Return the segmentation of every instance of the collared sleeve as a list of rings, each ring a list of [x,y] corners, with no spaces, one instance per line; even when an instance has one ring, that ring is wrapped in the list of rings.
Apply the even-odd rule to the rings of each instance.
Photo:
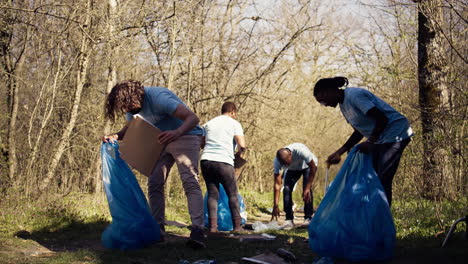
[[[156,96],[151,96],[151,100],[155,100],[153,105],[160,111],[158,112],[166,113],[170,115],[174,114],[176,110],[178,105],[181,104],[176,98],[173,97],[176,96],[168,92],[163,91]]]
[[[234,127],[234,135],[239,136],[244,136],[243,129],[240,123],[236,121]]]
[[[276,157],[275,158],[273,164],[274,170],[274,174],[279,174],[282,167],[282,166],[279,161],[278,161]]]
[[[317,167],[318,160],[317,157],[313,154],[307,146],[303,145],[300,148],[296,149],[297,153],[307,164],[310,163],[310,162],[312,159]]]
[[[354,92],[353,92],[349,98],[348,99],[351,104],[352,105],[356,108],[360,110],[363,114],[365,114],[372,108],[376,106],[373,101],[372,94],[369,92],[365,90],[358,90]]]

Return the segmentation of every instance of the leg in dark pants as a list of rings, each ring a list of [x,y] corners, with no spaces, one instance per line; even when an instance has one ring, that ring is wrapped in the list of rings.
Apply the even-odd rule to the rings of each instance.
[[[214,229],[217,228],[217,214],[219,195],[219,184],[222,184],[228,196],[229,203],[234,229],[239,228],[241,219],[239,206],[237,185],[235,180],[234,167],[230,164],[219,162],[204,160],[201,163],[202,172],[206,183],[208,192],[208,212],[210,223],[210,227]]]
[[[407,139],[400,142],[379,144],[375,144],[375,148],[373,151],[373,166],[383,186],[389,204],[391,207],[392,197],[392,182],[395,174],[399,165],[400,159],[405,148],[411,140]]]
[[[284,212],[285,210],[286,216],[286,220],[293,220],[294,218],[293,209],[292,211],[293,200],[292,193],[295,185],[298,180],[302,174],[302,170],[300,171],[295,171],[287,170],[287,171],[284,177],[283,196]]]
[[[216,176],[216,172],[213,162],[205,160],[201,160],[201,171],[207,187],[208,195],[207,205],[208,205],[209,226],[212,231],[217,231],[217,212],[218,208],[219,190],[219,181]]]

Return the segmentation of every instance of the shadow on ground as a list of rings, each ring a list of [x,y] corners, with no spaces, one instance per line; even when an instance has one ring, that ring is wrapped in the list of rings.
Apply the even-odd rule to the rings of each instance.
[[[26,241],[35,241],[53,254],[44,253],[40,259],[35,258],[13,263],[94,263],[139,264],[162,263],[177,263],[183,259],[191,262],[202,259],[213,259],[220,263],[241,263],[241,257],[250,257],[270,251],[274,252],[279,248],[283,248],[295,254],[298,259],[297,263],[311,263],[316,257],[313,252],[309,249],[307,239],[307,228],[295,229],[288,231],[272,231],[267,233],[276,237],[273,241],[241,242],[238,235],[227,233],[216,236],[209,236],[207,242],[207,248],[202,250],[193,250],[185,245],[189,232],[188,228],[169,227],[166,242],[152,245],[143,249],[127,251],[105,249],[101,244],[100,236],[109,223],[106,219],[83,220],[78,216],[64,212],[53,211],[41,219],[48,222],[39,229],[31,232],[23,231],[16,232],[15,236]],[[468,263],[468,242],[463,231],[458,230],[451,238],[444,249],[440,247],[445,235],[441,234],[429,237],[419,236],[409,236],[397,241],[394,259],[382,263]],[[350,263],[342,260],[335,260],[335,263]],[[29,252],[37,252],[28,248]]]
[[[453,234],[443,249],[441,246],[446,234],[435,235],[430,237],[412,236],[397,240],[397,246],[395,252],[395,256],[392,263],[464,263],[468,263],[468,240],[465,239],[465,231],[460,231]]]
[[[108,221],[100,220],[89,222],[85,222],[75,219],[67,219],[66,223],[60,223],[58,227],[55,222],[45,227],[34,231],[30,233],[22,231],[17,232],[15,235],[20,238],[33,240],[52,251],[56,252],[73,251],[84,249],[103,249],[100,243],[100,235],[109,223]]]
[[[85,221],[72,214],[60,215],[60,212],[51,212],[43,217],[49,222],[38,229],[31,232],[23,231],[16,232],[15,236],[26,241],[36,242],[47,250],[28,250],[32,252],[29,257],[35,257],[23,263],[47,263],[51,261],[55,263],[117,263],[145,264],[154,263],[177,263],[181,260],[187,260],[191,262],[202,259],[213,259],[220,263],[241,263],[241,257],[250,257],[270,251],[274,252],[279,248],[284,248],[294,253],[300,261],[296,263],[311,263],[313,253],[309,250],[305,235],[306,229],[297,229],[289,231],[273,231],[268,233],[277,237],[271,241],[241,242],[238,234],[223,233],[216,236],[208,236],[206,249],[195,250],[186,246],[187,238],[190,231],[186,228],[168,227],[168,234],[165,242],[152,245],[142,249],[125,251],[106,249],[101,245],[100,236],[110,222],[102,219],[96,219],[92,221]]]

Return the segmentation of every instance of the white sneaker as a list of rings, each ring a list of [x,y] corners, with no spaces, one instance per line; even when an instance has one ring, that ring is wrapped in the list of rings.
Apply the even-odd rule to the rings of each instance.
[[[302,225],[304,226],[308,226],[310,224],[311,220],[312,219],[307,218],[305,219],[304,220],[304,221]]]
[[[293,220],[285,220],[285,221],[282,226],[281,229],[286,230],[290,230],[295,227],[294,226]]]

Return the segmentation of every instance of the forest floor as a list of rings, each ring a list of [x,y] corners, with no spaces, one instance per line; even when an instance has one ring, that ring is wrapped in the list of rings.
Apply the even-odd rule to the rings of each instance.
[[[227,232],[217,236],[208,236],[206,249],[194,250],[185,245],[190,231],[187,227],[167,226],[168,235],[165,242],[137,250],[125,251],[105,249],[101,244],[100,236],[110,221],[106,208],[107,204],[105,200],[86,195],[78,194],[60,199],[30,202],[5,198],[0,205],[0,263],[71,263],[75,264],[108,263],[146,264],[155,263],[179,263],[182,259],[191,263],[197,260],[216,260],[216,263],[245,263],[240,259],[270,252],[274,252],[279,248],[283,248],[293,253],[299,259],[294,263],[311,263],[318,258],[308,246],[308,235],[307,228],[301,227],[290,230],[266,231],[270,235],[275,236],[274,240],[250,242],[240,238],[247,234],[232,234]],[[396,211],[394,214],[398,232],[394,259],[383,263],[468,263],[468,242],[464,237],[465,224],[460,225],[445,248],[440,247],[445,236],[446,228],[442,231],[429,231],[410,227],[409,232],[397,217],[402,212]],[[259,221],[266,223],[270,220],[269,210],[270,202],[270,194],[258,198],[259,202],[249,204],[249,224]],[[174,204],[168,209],[167,218],[177,223],[187,223],[188,216],[183,204]],[[298,223],[302,222],[300,212],[296,216]],[[336,259],[334,263],[348,263]],[[243,199],[247,198],[253,194],[247,194]]]

